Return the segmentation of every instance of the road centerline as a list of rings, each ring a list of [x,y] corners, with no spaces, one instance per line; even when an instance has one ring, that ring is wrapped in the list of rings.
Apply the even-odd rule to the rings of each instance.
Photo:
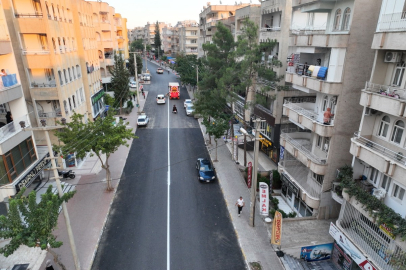
[[[171,183],[170,174],[170,124],[170,107],[169,96],[168,99],[168,126],[167,124],[168,133],[167,138],[168,136],[168,144],[167,142],[168,147],[167,152],[168,150],[168,158],[167,185],[167,270],[170,270],[170,181]]]

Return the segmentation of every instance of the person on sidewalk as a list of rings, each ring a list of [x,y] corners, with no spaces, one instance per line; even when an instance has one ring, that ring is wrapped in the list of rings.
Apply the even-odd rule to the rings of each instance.
[[[245,203],[241,195],[240,197],[237,201],[235,205],[238,207],[238,215],[239,217],[241,213],[243,208],[245,205]]]

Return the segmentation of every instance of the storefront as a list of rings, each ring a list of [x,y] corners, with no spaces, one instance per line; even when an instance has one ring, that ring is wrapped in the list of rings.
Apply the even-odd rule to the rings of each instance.
[[[288,204],[290,206],[297,212],[299,217],[312,216],[313,214],[313,208],[309,207],[301,198],[301,192],[302,192],[298,186],[292,181],[290,179],[286,174],[282,173],[281,175],[282,187],[282,196]]]
[[[105,106],[103,98],[105,94],[105,92],[103,88],[91,97],[92,106],[92,110],[93,118],[102,117],[106,116],[105,115]]]
[[[279,139],[275,144],[275,136],[279,137],[275,123],[275,119],[272,115],[271,111],[260,105],[256,105],[254,108],[254,114],[256,118],[265,119],[265,122],[261,122],[260,130],[261,128],[260,136],[261,140],[260,141],[260,150],[266,154],[271,160],[277,164],[279,156],[278,151],[278,145]]]

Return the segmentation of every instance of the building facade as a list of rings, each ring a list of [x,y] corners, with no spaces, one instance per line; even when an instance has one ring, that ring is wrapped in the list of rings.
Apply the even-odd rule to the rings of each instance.
[[[188,55],[197,55],[198,53],[198,33],[199,29],[197,24],[196,21],[188,21],[183,23],[183,25],[179,27],[179,52]]]

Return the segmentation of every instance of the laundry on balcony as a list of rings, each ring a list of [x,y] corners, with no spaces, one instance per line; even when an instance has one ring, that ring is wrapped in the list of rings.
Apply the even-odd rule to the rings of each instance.
[[[2,82],[4,87],[9,87],[14,85],[18,83],[16,76],[16,74],[8,74],[10,75],[1,76]]]

